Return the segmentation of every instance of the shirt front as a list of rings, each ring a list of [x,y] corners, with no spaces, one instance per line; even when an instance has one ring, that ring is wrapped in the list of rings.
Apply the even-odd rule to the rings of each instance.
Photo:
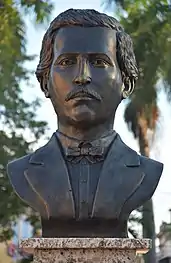
[[[111,144],[116,136],[116,132],[114,131],[109,132],[106,136],[102,137],[97,140],[85,142],[67,136],[57,130],[56,135],[60,143],[62,152],[65,159],[68,170],[70,182],[71,184],[75,206],[76,218],[80,220],[91,218],[93,208],[93,204],[98,183],[104,160],[109,149]],[[94,156],[84,155],[87,146],[96,150],[96,149],[102,147],[103,151],[102,155]],[[75,155],[74,153],[68,154],[70,149],[79,150],[79,153]],[[82,145],[83,150],[80,150]]]

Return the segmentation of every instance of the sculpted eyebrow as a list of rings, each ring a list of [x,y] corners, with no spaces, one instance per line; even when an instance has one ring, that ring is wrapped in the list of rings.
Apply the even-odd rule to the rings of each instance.
[[[102,58],[109,61],[110,63],[111,61],[111,60],[108,55],[107,55],[103,53],[87,53],[83,54],[85,57],[94,58]],[[69,58],[74,57],[76,57],[80,55],[80,53],[64,53],[60,54],[57,58],[57,60],[62,58],[65,57],[71,57]]]
[[[65,57],[70,57],[68,58],[75,57],[76,57],[80,54],[78,53],[64,53],[60,54],[57,58],[57,60]]]

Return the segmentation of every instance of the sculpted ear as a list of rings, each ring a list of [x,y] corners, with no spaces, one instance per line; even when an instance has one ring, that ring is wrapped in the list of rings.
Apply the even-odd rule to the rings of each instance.
[[[123,84],[122,89],[123,98],[125,99],[125,98],[129,97],[134,90],[135,86],[135,81],[133,78],[132,81],[129,77],[129,79],[126,79]]]
[[[40,82],[40,84],[41,88],[44,93],[46,98],[49,98],[49,87],[47,78],[43,77]]]

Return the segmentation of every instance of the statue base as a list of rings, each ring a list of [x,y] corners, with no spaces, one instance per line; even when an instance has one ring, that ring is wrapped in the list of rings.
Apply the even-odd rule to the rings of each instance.
[[[147,253],[151,246],[151,240],[147,239],[139,239],[117,238],[31,238],[20,241],[20,248],[26,252],[34,255],[34,263],[136,263],[136,255],[140,253],[140,254]]]

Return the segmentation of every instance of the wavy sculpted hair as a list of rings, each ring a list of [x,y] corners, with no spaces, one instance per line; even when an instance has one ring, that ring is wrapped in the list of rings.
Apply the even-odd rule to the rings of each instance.
[[[132,88],[133,88],[138,77],[138,71],[134,53],[132,41],[129,35],[125,33],[123,28],[116,19],[107,15],[103,13],[99,13],[98,11],[90,9],[69,9],[64,12],[60,14],[51,22],[49,27],[44,36],[42,43],[42,48],[41,48],[39,64],[38,64],[36,72],[36,76],[41,85],[47,82],[49,75],[50,69],[53,59],[53,49],[54,39],[57,32],[59,28],[72,26],[93,27],[105,27],[116,30],[116,45],[117,49],[116,52],[117,60],[125,87],[125,89],[129,88],[131,83]]]

